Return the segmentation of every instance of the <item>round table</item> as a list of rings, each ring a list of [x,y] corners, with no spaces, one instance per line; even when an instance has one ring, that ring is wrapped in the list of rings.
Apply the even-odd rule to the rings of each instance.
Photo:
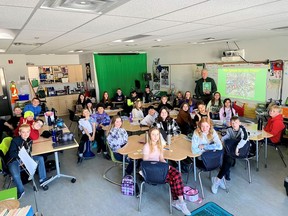
[[[0,201],[0,212],[1,212],[6,209],[11,210],[11,209],[15,209],[20,207],[20,202],[17,200],[11,199],[6,200]]]

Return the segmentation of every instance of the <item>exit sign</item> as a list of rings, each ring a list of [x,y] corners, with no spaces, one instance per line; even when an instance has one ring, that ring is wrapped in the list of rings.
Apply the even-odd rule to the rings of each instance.
[[[13,64],[13,60],[8,60],[8,64]]]

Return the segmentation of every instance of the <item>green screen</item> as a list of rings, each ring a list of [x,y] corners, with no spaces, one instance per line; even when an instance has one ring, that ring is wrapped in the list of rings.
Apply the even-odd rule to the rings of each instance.
[[[105,90],[109,93],[110,98],[112,98],[116,92],[117,88],[121,88],[124,95],[129,96],[131,90],[135,90],[135,80],[140,80],[140,89],[144,89],[145,82],[143,77],[144,73],[147,73],[147,58],[146,54],[138,54],[134,55],[124,54],[118,54],[120,55],[114,54],[109,55],[107,54],[103,55],[99,54],[94,54],[94,56],[96,67],[96,73],[98,81],[99,87],[100,99],[102,99],[102,95]]]
[[[267,72],[268,68],[264,66],[263,67],[256,66],[251,68],[247,67],[224,67],[218,68],[218,83],[217,88],[220,93],[222,98],[237,98],[241,99],[257,101],[262,102],[266,101],[266,84]]]

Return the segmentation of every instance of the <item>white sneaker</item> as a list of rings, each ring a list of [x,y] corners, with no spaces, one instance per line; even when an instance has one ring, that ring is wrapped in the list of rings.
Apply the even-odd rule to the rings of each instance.
[[[172,206],[176,208],[177,210],[182,211],[182,213],[186,215],[187,216],[191,215],[191,212],[189,211],[185,202],[182,202],[182,203],[177,200],[172,202]]]
[[[212,183],[211,190],[213,194],[216,194],[218,192],[218,188],[220,184],[220,180],[218,183],[217,178],[218,177],[212,177],[211,179]]]
[[[18,199],[19,200],[24,196],[25,192],[24,190],[20,195]]]
[[[224,177],[220,180],[220,184],[219,185],[221,189],[226,190],[227,189],[225,184],[224,181],[225,181],[224,178],[226,177]]]

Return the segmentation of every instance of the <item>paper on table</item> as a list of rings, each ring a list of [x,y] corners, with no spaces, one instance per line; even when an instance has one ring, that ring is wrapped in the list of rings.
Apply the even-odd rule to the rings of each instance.
[[[24,147],[22,147],[19,152],[18,155],[21,160],[25,166],[31,177],[32,176],[35,174],[37,166],[37,164],[30,156],[27,152]]]

